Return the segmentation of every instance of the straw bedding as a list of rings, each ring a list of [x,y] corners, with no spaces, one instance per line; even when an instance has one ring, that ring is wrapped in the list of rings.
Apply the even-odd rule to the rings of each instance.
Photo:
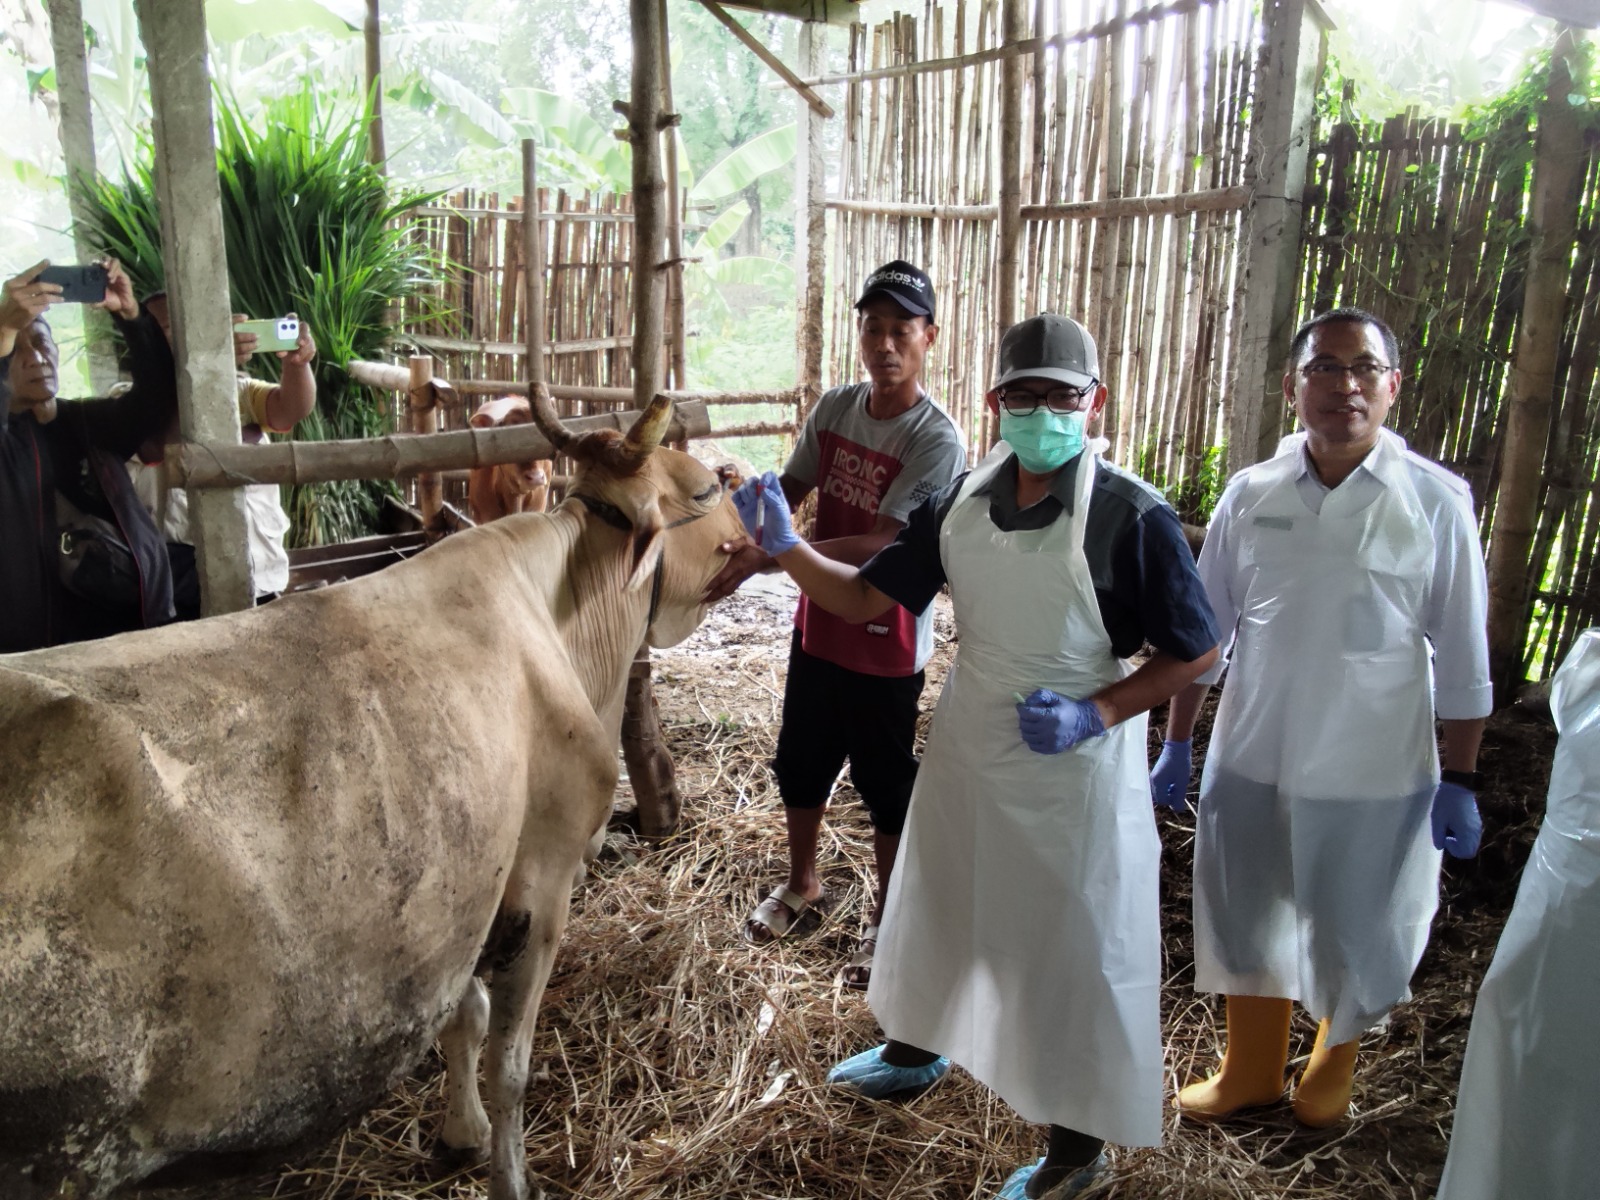
[[[578,896],[539,1019],[527,1105],[527,1157],[533,1185],[545,1200],[857,1200],[965,1200],[992,1196],[1009,1170],[1042,1154],[1043,1134],[959,1071],[910,1104],[850,1102],[820,1085],[826,1065],[873,1042],[878,1032],[863,994],[839,989],[836,972],[854,949],[871,880],[870,828],[847,783],[837,793],[820,854],[833,907],[772,948],[750,948],[737,933],[745,913],[784,875],[781,806],[766,766],[775,742],[791,600],[770,582],[724,603],[688,644],[657,655],[657,693],[685,802],[685,828],[664,846],[644,845],[620,828]],[[1475,863],[1448,863],[1436,934],[1413,983],[1415,998],[1397,1009],[1387,1030],[1364,1037],[1352,1121],[1329,1133],[1304,1132],[1281,1106],[1216,1128],[1171,1120],[1163,1149],[1115,1152],[1112,1172],[1085,1196],[1185,1200],[1382,1200],[1431,1197],[1442,1167],[1473,996],[1492,953],[1541,814],[1554,737],[1546,725],[1515,715],[1493,721],[1484,749],[1486,849]],[[281,1197],[356,1200],[483,1197],[483,1171],[443,1172],[429,1155],[442,1110],[440,1061],[430,1056],[388,1103],[334,1143],[270,1174],[180,1189],[145,1189],[146,1200]],[[1189,885],[1193,818],[1161,814],[1169,1082],[1174,1087],[1213,1069],[1221,1045],[1212,999],[1193,993]],[[946,608],[924,707],[936,697],[954,648]],[[1303,1062],[1315,1028],[1298,1013],[1292,1055]]]

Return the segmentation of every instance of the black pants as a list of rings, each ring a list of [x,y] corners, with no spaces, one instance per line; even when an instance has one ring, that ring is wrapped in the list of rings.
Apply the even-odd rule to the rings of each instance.
[[[875,831],[896,838],[902,831],[918,766],[914,745],[918,703],[926,679],[923,672],[899,678],[860,674],[804,652],[798,628],[792,640],[781,725],[773,768],[785,807],[812,809],[822,807],[847,757],[850,763],[852,782],[866,804]]]

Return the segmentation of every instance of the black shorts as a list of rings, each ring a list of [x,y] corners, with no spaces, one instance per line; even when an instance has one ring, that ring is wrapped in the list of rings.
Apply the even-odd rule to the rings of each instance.
[[[812,809],[823,807],[846,758],[850,761],[852,783],[868,808],[874,830],[887,836],[900,836],[919,764],[914,749],[918,702],[926,680],[923,671],[907,677],[885,677],[855,672],[804,652],[798,628],[793,637],[785,689],[783,713],[773,769],[785,807]]]

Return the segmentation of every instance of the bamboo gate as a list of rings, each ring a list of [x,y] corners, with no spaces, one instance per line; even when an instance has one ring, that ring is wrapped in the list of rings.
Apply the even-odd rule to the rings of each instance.
[[[1470,481],[1485,537],[1491,532],[1500,476],[1510,373],[1528,258],[1527,161],[1507,170],[1507,156],[1493,152],[1498,138],[1527,144],[1526,128],[1470,137],[1459,125],[1399,115],[1379,124],[1336,124],[1318,146],[1307,201],[1299,289],[1301,314],[1353,303],[1377,313],[1397,330],[1407,377],[1389,423],[1417,449]],[[1529,675],[1546,679],[1584,627],[1600,623],[1600,372],[1600,138],[1589,138],[1567,299],[1538,525],[1528,566],[1533,610],[1528,642]]]
[[[1038,1],[1022,36],[1043,41],[1023,61],[1019,154],[1022,227],[1018,265],[1020,315],[1048,309],[1080,317],[1096,338],[1110,395],[1104,428],[1113,456],[1169,490],[1188,516],[1196,517],[1228,423],[1227,378],[1237,331],[1236,284],[1250,96],[1258,31],[1249,0],[1187,0],[1138,8],[1123,0]],[[930,390],[951,412],[976,449],[987,443],[982,398],[993,372],[1002,166],[1000,80],[1005,42],[1001,0],[959,0],[871,27],[851,27],[848,73],[826,81],[847,83],[838,194],[833,197],[831,367],[834,380],[854,378],[853,291],[874,266],[903,256],[927,268],[935,283],[941,332],[927,371]]]

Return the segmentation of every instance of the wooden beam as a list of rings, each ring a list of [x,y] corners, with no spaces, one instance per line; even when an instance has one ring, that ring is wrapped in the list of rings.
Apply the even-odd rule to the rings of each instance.
[[[316,442],[175,444],[168,447],[165,461],[171,485],[187,487],[201,496],[215,489],[233,489],[255,483],[302,484],[354,479],[398,479],[426,472],[489,466],[552,456],[552,447],[535,425],[520,425],[485,429],[469,429],[424,435],[398,434],[380,438]],[[708,412],[703,404],[678,403],[665,440],[678,441],[707,436],[711,432]],[[610,428],[626,432],[640,414],[631,410],[563,421],[576,435]]]
[[[628,119],[627,139],[632,148],[632,182],[635,222],[632,275],[634,408],[642,411],[661,387],[665,287],[662,272],[665,185],[662,168],[661,134],[672,122],[663,107],[662,45],[664,37],[658,0],[629,0],[633,53],[630,101],[618,106]]]
[[[1556,36],[1547,91],[1538,113],[1529,226],[1531,244],[1511,375],[1504,447],[1488,557],[1490,666],[1497,707],[1510,702],[1525,673],[1527,628],[1530,617],[1530,554],[1538,521],[1562,343],[1570,267],[1584,177],[1584,141],[1577,110],[1569,101],[1578,59],[1576,34],[1567,26]]]
[[[181,433],[185,441],[241,448],[226,253],[217,170],[203,0],[138,0],[136,7],[148,65],[154,123],[157,196],[161,214],[162,254],[171,311]],[[250,608],[254,599],[248,555],[243,491],[193,492],[189,498],[204,615]]]
[[[726,7],[798,19],[807,23],[825,23],[833,25],[847,26],[861,19],[860,0],[722,0]]]
[[[79,188],[97,177],[87,56],[81,0],[48,0],[62,147],[75,252],[80,263],[91,262],[104,251],[88,237],[88,215]],[[118,372],[110,319],[102,309],[82,309],[93,395],[104,396],[117,381]]]
[[[822,394],[826,300],[826,173],[823,117],[801,97],[797,100],[799,137],[796,159],[795,204],[796,257],[800,267],[797,277],[797,375],[801,390],[796,411],[796,424],[802,424]],[[799,29],[799,51],[802,70],[817,71],[825,61],[826,28],[808,22]]]
[[[1252,197],[1245,209],[1239,292],[1240,329],[1232,390],[1233,404],[1228,434],[1228,469],[1230,474],[1270,456],[1282,434],[1285,408],[1281,380],[1296,317],[1295,300],[1304,192],[1312,122],[1312,106],[1323,59],[1324,30],[1305,0],[1265,0],[1263,38],[1251,106],[1251,122],[1244,183]]]
[[[739,22],[734,19],[716,0],[698,0],[701,4],[743,44],[803,98],[813,111],[823,118],[830,118],[835,114],[833,109]]]

